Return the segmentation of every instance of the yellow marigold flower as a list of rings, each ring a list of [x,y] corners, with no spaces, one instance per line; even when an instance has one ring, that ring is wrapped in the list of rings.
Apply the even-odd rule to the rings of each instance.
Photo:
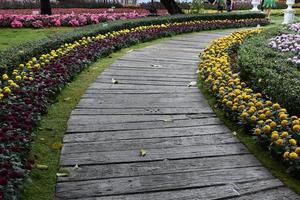
[[[257,102],[255,105],[255,107],[259,108],[263,106],[264,105],[260,102]]]
[[[274,103],[276,104],[273,104],[273,108],[277,110],[280,109],[280,105],[278,103]]]
[[[3,80],[8,80],[9,78],[7,74],[3,74],[2,77]]]
[[[271,129],[271,128],[269,125],[265,125],[263,128],[263,130],[265,133],[269,133]]]
[[[4,93],[9,93],[7,94],[11,93],[11,91],[9,87],[4,87],[3,90]]]
[[[294,130],[292,131],[299,132],[300,130],[300,125],[294,125],[292,129]]]
[[[292,120],[292,125],[300,125],[300,121],[298,120],[294,120],[293,122]]]
[[[0,95],[0,100],[3,99],[4,96],[1,92]]]
[[[32,77],[27,78],[31,81],[34,80]]]
[[[19,66],[20,68],[24,68],[24,64],[20,64]]]
[[[282,120],[281,123],[282,126],[287,126],[288,125],[288,121],[286,120]]]
[[[289,152],[287,151],[283,154],[283,158],[287,159],[289,156]]]
[[[287,119],[287,115],[285,114],[280,114],[279,118],[282,120],[283,120]]]
[[[280,112],[285,113],[287,113],[287,110],[285,109],[280,109]]]
[[[292,121],[293,120],[297,120],[299,118],[296,116],[291,116]]]
[[[259,119],[264,120],[266,118],[265,114],[260,114],[259,117]]]
[[[277,126],[276,122],[273,121],[269,124],[272,129],[273,129]]]
[[[283,133],[282,131],[281,137],[285,138],[289,135],[288,132],[284,131]]]
[[[270,112],[269,110],[265,112],[265,115],[269,117],[270,116],[272,115],[271,110]]]
[[[283,140],[282,139],[278,139],[276,142],[277,145],[281,146],[283,144]]]
[[[23,78],[21,76],[17,76],[15,77],[17,81],[21,80]]]
[[[257,120],[256,116],[252,115],[250,119],[253,123],[254,122]]]
[[[258,128],[256,128],[254,132],[256,136],[257,135],[260,135],[261,134],[261,130]]]
[[[289,154],[289,158],[293,160],[296,160],[298,158],[298,154],[294,152],[292,152]]]
[[[242,118],[245,118],[249,116],[247,112],[243,112],[241,115]]]
[[[297,147],[295,150],[296,153],[299,154],[300,154],[300,147]]]
[[[295,146],[297,143],[298,142],[294,139],[290,139],[289,142],[292,146]]]
[[[273,131],[271,137],[271,138],[273,141],[278,139],[279,137],[279,135],[277,131]]]
[[[270,101],[266,101],[266,103],[265,101],[266,105],[271,106],[273,103]]]

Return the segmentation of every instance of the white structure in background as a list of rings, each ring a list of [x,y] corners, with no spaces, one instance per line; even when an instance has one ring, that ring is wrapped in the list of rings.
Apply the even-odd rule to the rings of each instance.
[[[253,7],[251,11],[257,11],[255,12],[260,11],[258,9],[258,5],[260,4],[260,0],[252,0],[251,3]]]
[[[287,9],[284,10],[284,19],[283,24],[288,24],[293,22],[294,20],[294,11],[292,7],[293,4],[295,4],[295,0],[287,0],[286,4],[288,5]]]
[[[123,5],[137,5],[137,0],[119,0],[118,2],[122,4]]]

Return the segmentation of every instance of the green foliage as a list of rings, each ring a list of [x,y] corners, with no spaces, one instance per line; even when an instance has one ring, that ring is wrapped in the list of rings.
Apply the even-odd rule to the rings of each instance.
[[[191,5],[191,9],[192,13],[196,14],[199,13],[203,13],[204,11],[204,1],[202,0],[193,0]]]
[[[120,20],[107,23],[96,24],[78,28],[74,30],[70,31],[66,33],[60,33],[54,34],[46,38],[39,40],[34,41],[19,45],[10,49],[5,50],[0,52],[0,74],[8,73],[17,65],[33,57],[36,57],[44,53],[49,52],[49,50],[58,48],[62,44],[72,42],[81,38],[85,36],[92,36],[97,34],[101,34],[109,32],[128,28],[128,29],[144,25],[158,24],[174,22],[180,22],[198,20],[226,20],[258,18],[265,18],[265,15],[261,13],[223,13],[221,14],[204,14],[198,15],[194,14],[188,15],[178,15],[159,17],[151,17],[139,19],[129,20]]]
[[[245,40],[238,51],[237,65],[240,69],[240,76],[255,90],[264,94],[269,97],[272,101],[280,103],[284,107],[288,109],[289,113],[299,115],[300,113],[300,73],[300,69],[287,61],[290,53],[283,53],[273,49],[268,46],[269,42],[269,39],[279,34],[281,29],[277,28],[272,28],[254,37],[250,37]]]

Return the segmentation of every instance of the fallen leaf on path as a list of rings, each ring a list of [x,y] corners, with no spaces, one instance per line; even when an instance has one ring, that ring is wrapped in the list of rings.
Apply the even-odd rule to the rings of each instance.
[[[187,86],[189,87],[198,85],[197,84],[197,82],[195,81],[190,82]]]
[[[40,164],[38,164],[36,165],[37,169],[44,170],[48,170],[49,167],[46,165]]]
[[[60,177],[68,177],[69,175],[69,173],[62,172],[61,174],[60,172],[55,174],[57,175],[55,176]]]
[[[73,170],[79,170],[80,168],[78,164],[76,164],[73,168]]]
[[[64,98],[64,101],[68,101],[71,100],[71,97],[66,97],[68,98]]]
[[[166,118],[168,119],[163,119],[164,122],[173,122],[173,119],[171,118]]]
[[[118,84],[118,81],[113,78],[112,79],[112,83],[114,84]]]
[[[144,157],[146,155],[146,151],[143,149],[141,149],[140,152],[140,156]]]

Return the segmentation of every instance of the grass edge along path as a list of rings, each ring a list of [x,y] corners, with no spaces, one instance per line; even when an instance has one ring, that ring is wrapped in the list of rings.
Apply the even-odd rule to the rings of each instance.
[[[54,199],[55,186],[57,178],[55,173],[59,172],[59,165],[60,149],[62,146],[62,142],[64,134],[67,129],[67,122],[72,110],[78,103],[81,97],[89,86],[101,73],[115,61],[130,51],[159,43],[163,41],[189,34],[196,34],[200,32],[190,33],[180,34],[175,36],[162,38],[147,42],[134,45],[120,50],[111,54],[107,57],[101,58],[76,76],[72,82],[67,85],[57,97],[57,102],[51,105],[48,109],[47,115],[44,115],[33,133],[32,150],[29,157],[34,158],[35,160],[35,164],[22,189],[22,200],[50,200]],[[46,167],[48,169],[38,169],[37,164],[41,165],[41,168]],[[209,31],[201,31],[201,33],[212,32],[217,30],[211,30]]]

